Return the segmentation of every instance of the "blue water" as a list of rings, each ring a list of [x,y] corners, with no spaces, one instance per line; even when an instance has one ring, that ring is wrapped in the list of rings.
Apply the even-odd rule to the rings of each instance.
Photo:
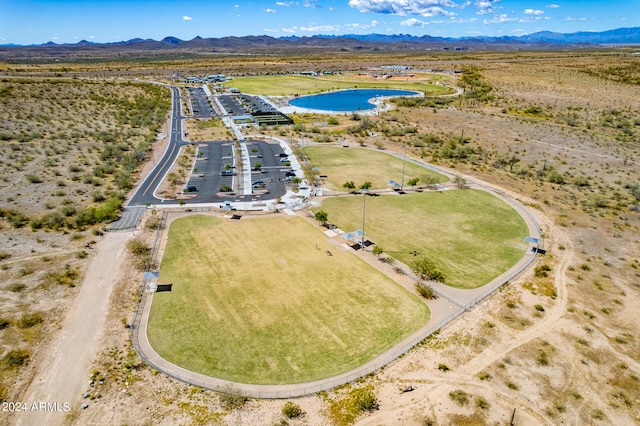
[[[383,89],[352,89],[302,97],[291,100],[289,104],[294,106],[311,109],[331,111],[353,111],[360,110],[364,111],[374,109],[375,105],[368,101],[378,96],[408,96],[417,94],[417,92],[405,90]]]

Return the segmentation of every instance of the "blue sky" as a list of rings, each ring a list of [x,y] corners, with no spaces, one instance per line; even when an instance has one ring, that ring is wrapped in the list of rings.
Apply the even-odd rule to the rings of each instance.
[[[600,31],[622,27],[640,26],[640,0],[551,0],[547,1],[529,0],[234,0],[210,0],[206,1],[158,0],[109,1],[89,0],[38,1],[26,0],[9,1],[0,0],[0,44],[37,44],[52,41],[59,43],[73,43],[83,40],[98,42],[122,41],[137,37],[159,40],[167,36],[188,40],[196,36],[215,37],[253,35],[290,36],[308,36],[316,34],[365,34],[370,33],[428,35],[444,37],[522,35],[544,30],[568,33],[579,31]]]

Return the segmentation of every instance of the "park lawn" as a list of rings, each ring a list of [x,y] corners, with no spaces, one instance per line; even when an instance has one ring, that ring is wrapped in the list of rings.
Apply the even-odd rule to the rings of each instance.
[[[330,243],[327,237],[304,219],[296,217],[245,218],[239,221],[225,220],[210,216],[196,215],[175,220],[171,225],[160,271],[159,283],[173,283],[173,291],[154,294],[147,333],[151,344],[160,355],[171,362],[196,372],[242,383],[265,384],[300,383],[333,376],[364,364],[428,322],[431,313],[424,302],[343,248]]]
[[[328,220],[346,232],[362,229],[363,203],[365,211],[365,236],[384,249],[391,256],[409,265],[416,259],[410,252],[416,251],[432,260],[445,275],[447,285],[465,289],[477,288],[486,284],[513,266],[525,253],[528,245],[522,241],[528,234],[528,229],[522,217],[508,204],[489,193],[478,190],[467,189],[436,192],[413,193],[403,195],[391,194],[375,197],[356,195],[331,198],[323,201],[320,209],[328,213]]]
[[[348,181],[352,181],[357,186],[367,181],[372,183],[371,189],[392,188],[388,181],[392,180],[401,185],[402,181],[403,159],[384,152],[361,148],[345,148],[333,146],[309,146],[302,149],[314,168],[319,168],[318,174],[328,176],[324,183],[331,190],[345,190],[343,184]],[[404,164],[405,188],[409,188],[407,182],[413,178],[420,177],[427,175],[435,178],[439,184],[448,181],[448,177],[408,161]]]
[[[454,93],[452,89],[439,85],[429,83],[430,79],[425,77],[425,81],[417,81],[413,80],[405,81],[385,80],[367,81],[357,78],[341,76],[327,76],[317,77],[293,75],[283,76],[261,76],[237,77],[230,81],[223,84],[229,87],[234,87],[245,93],[267,96],[287,96],[304,95],[349,88],[382,88],[412,90],[423,92],[429,95],[438,95]]]

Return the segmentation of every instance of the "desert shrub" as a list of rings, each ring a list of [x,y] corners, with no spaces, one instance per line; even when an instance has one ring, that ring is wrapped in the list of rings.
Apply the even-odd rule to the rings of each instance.
[[[42,183],[43,182],[42,178],[37,175],[33,174],[28,174],[24,177],[26,178],[28,182],[36,184],[38,183]]]
[[[438,369],[441,371],[445,372],[450,371],[450,368],[445,364],[441,363],[438,365]]]
[[[466,405],[469,401],[469,395],[465,392],[463,390],[457,389],[459,390],[452,391],[449,393],[449,397],[454,401],[461,405],[461,406]]]
[[[477,407],[481,409],[488,409],[490,406],[489,402],[487,401],[482,397],[476,397],[476,398],[475,402]]]
[[[18,320],[17,325],[20,328],[25,329],[33,327],[43,322],[44,320],[41,313],[31,313],[22,315],[20,319]]]
[[[15,283],[11,283],[8,287],[9,291],[15,292],[19,292],[23,291],[26,287],[27,286],[23,283],[17,282],[13,282]]]
[[[553,169],[548,173],[547,179],[550,183],[557,184],[564,184],[565,180],[562,174],[561,174],[557,171]]]
[[[6,329],[10,324],[10,322],[8,319],[4,318],[0,318],[0,330]]]
[[[4,365],[8,368],[16,368],[25,365],[31,354],[27,349],[15,349],[10,351],[4,356],[2,360]]]
[[[157,229],[158,224],[160,221],[160,217],[156,215],[154,215],[146,221],[145,227],[149,230],[154,231]]]
[[[133,262],[135,267],[140,270],[145,270],[149,256],[151,252],[151,248],[143,241],[139,238],[135,239],[131,240],[127,243],[127,247],[133,256]]]
[[[241,408],[245,405],[248,400],[248,398],[240,393],[240,391],[229,385],[225,390],[225,391],[219,394],[220,401],[224,406],[228,410],[233,410]]]
[[[46,277],[51,281],[56,284],[63,285],[70,287],[75,287],[77,281],[80,275],[77,268],[72,268],[68,265],[65,265],[65,269],[62,273],[54,272],[49,272]]]
[[[477,377],[481,380],[485,381],[486,380],[490,380],[491,378],[491,374],[487,372],[481,372],[477,374]]]
[[[352,389],[343,397],[337,400],[329,400],[329,418],[336,424],[352,424],[358,416],[364,412],[378,409],[378,403],[374,391],[373,385],[368,385],[362,388],[356,388]]]
[[[12,256],[11,255],[9,252],[8,252],[4,250],[1,250],[0,253],[0,260],[4,260]]]
[[[282,409],[282,414],[286,416],[291,419],[299,417],[302,413],[302,411],[299,405],[294,403],[290,401],[288,401],[284,406]]]
[[[415,287],[416,285],[416,289],[421,296],[426,299],[434,299],[438,297],[432,287],[428,285],[421,282],[416,282]]]
[[[534,273],[536,277],[548,277],[548,272],[552,269],[547,265],[545,264],[537,266],[534,270]]]
[[[539,350],[537,359],[537,363],[542,366],[547,366],[549,363],[548,357],[547,353],[543,350]]]

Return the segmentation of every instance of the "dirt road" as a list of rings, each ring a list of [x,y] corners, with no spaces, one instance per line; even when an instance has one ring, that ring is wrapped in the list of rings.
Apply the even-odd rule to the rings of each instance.
[[[78,410],[82,402],[82,394],[88,387],[90,371],[88,371],[91,360],[96,356],[103,329],[112,287],[118,278],[117,273],[126,253],[126,243],[132,236],[132,232],[113,232],[108,234],[95,247],[96,253],[88,268],[78,296],[63,322],[59,335],[55,338],[44,356],[33,381],[25,393],[24,401],[27,411],[15,414],[14,424],[23,425],[56,425],[63,424],[68,411]]]

